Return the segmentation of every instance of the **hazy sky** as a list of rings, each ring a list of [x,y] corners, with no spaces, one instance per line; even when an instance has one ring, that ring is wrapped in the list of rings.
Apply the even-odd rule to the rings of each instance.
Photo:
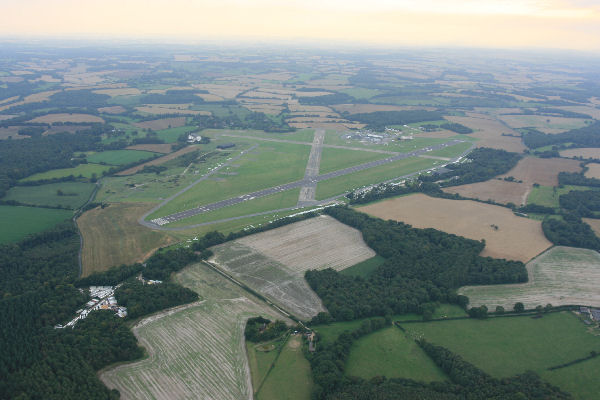
[[[11,0],[0,0],[0,35],[18,36],[23,35],[79,36],[162,37],[169,40],[180,38],[195,41],[207,39],[269,39],[338,40],[387,45],[453,45],[464,46],[568,48],[600,51],[600,0],[293,0]]]

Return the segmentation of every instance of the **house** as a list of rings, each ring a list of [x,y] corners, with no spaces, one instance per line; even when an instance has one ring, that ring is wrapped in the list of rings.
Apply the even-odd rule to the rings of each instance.
[[[188,135],[187,142],[192,143],[198,143],[202,141],[202,137],[200,135],[193,133],[189,133]]]
[[[591,317],[592,319],[596,321],[600,321],[600,309],[593,309],[590,311]]]

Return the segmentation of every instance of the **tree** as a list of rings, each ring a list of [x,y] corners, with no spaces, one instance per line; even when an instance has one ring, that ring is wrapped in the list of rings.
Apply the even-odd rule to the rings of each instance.
[[[504,314],[505,310],[504,307],[500,306],[497,306],[495,310],[496,314],[500,315]]]
[[[524,311],[525,309],[524,304],[521,302],[516,302],[513,308],[515,312],[520,313]]]

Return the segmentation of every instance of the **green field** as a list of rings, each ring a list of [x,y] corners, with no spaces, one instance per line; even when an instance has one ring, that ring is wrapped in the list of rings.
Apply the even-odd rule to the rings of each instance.
[[[385,181],[430,168],[436,165],[444,163],[443,161],[416,157],[412,157],[354,173],[333,178],[325,181],[319,182],[317,186],[316,199],[319,200],[326,199],[366,185],[379,183]]]
[[[575,399],[588,400],[597,399],[600,389],[600,381],[598,378],[598,371],[600,371],[600,356],[593,359],[564,368],[551,371],[543,371],[539,373],[542,378],[551,383],[572,394]]]
[[[355,88],[345,89],[340,91],[340,92],[345,93],[357,99],[368,99],[381,93],[381,91],[376,89],[372,89],[362,88],[357,87]]]
[[[323,147],[322,152],[319,173],[322,174],[365,163],[372,161],[386,158],[393,156],[389,154],[361,151]]]
[[[94,189],[95,185],[91,183],[71,182],[62,182],[37,186],[18,186],[11,188],[3,199],[16,201],[25,204],[41,206],[60,206],[75,209],[83,205],[89,198]]]
[[[181,126],[183,127],[178,127],[161,130],[156,131],[156,136],[160,139],[167,143],[176,143],[180,135],[186,134],[193,131],[197,129],[196,127],[192,126]]]
[[[211,137],[215,137],[219,135],[224,134],[222,141],[228,141],[227,133],[228,134],[247,137],[249,140],[253,137],[267,139],[288,140],[308,143],[312,143],[314,136],[314,129],[302,129],[292,132],[267,132],[255,130],[231,131],[211,129],[208,129],[201,132]]]
[[[403,378],[429,382],[434,381],[443,381],[447,379],[444,373],[421,349],[412,338],[407,337],[397,326],[391,326],[361,338],[354,343],[347,361],[345,374],[351,376],[356,376],[367,379],[377,376],[385,376],[389,378]]]
[[[426,153],[427,155],[432,156],[452,158],[458,157],[460,155],[474,145],[470,142],[466,142],[464,143],[460,143],[455,145],[449,146],[439,150],[436,150]]]
[[[251,373],[253,392],[256,393],[261,384],[265,379],[273,363],[277,357],[280,346],[285,345],[284,338],[280,336],[280,338],[264,343],[257,343],[246,341],[246,350],[248,357],[249,365]],[[274,347],[268,351],[262,349],[271,347],[272,345]]]
[[[205,213],[199,214],[195,216],[171,223],[165,226],[172,227],[188,226],[196,224],[252,214],[293,207],[297,204],[300,191],[300,188],[289,190],[260,198],[247,201],[234,206],[230,206]]]
[[[339,272],[343,275],[352,276],[358,276],[366,278],[373,272],[381,265],[386,261],[383,257],[377,255],[373,257],[362,262],[342,270]]]
[[[98,164],[102,163],[110,165],[124,165],[155,157],[160,154],[146,151],[132,150],[111,150],[92,154],[87,157],[88,162]]]
[[[66,210],[38,208],[34,207],[10,206],[0,206],[0,226],[5,227],[10,227],[10,229],[2,229],[0,232],[0,243],[5,243],[17,241],[31,234],[44,231],[69,218],[73,215],[71,211]]]
[[[412,140],[402,141],[395,140],[387,144],[369,144],[361,143],[360,141],[351,139],[345,140],[340,132],[327,130],[325,138],[324,144],[350,146],[350,147],[371,149],[405,153],[426,147],[448,142],[449,138],[428,138],[416,137]]]
[[[23,181],[33,181],[50,179],[67,177],[72,175],[76,177],[81,176],[87,178],[92,178],[94,175],[100,178],[103,172],[107,171],[111,168],[110,166],[95,164],[81,164],[72,168],[56,169],[32,175],[20,180]]]
[[[414,337],[423,337],[430,342],[445,347],[461,356],[468,361],[495,377],[507,377],[530,370],[537,372],[543,372],[549,367],[587,356],[591,350],[600,350],[600,337],[590,334],[583,323],[573,313],[565,312],[545,314],[543,318],[535,319],[528,316],[518,317],[492,318],[485,320],[467,319],[436,322],[403,324],[404,328]]]
[[[527,199],[527,204],[535,204],[555,208],[559,208],[559,196],[567,193],[573,190],[593,190],[593,188],[578,186],[566,185],[562,187],[543,186],[533,187]]]
[[[301,346],[302,340],[300,336],[296,335],[289,338],[271,370],[256,396],[256,400],[310,400],[312,388],[313,385],[310,366],[308,360],[304,357]]]
[[[224,168],[212,177],[203,181],[170,202],[153,214],[150,219],[170,214],[179,211],[196,207],[202,204],[207,204],[285,183],[296,181],[303,177],[310,150],[309,146],[281,143],[261,143],[258,148],[246,153],[232,165]]]

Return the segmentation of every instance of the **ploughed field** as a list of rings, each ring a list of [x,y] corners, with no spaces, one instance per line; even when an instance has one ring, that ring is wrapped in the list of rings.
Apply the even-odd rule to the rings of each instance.
[[[452,200],[430,197],[423,194],[415,194],[408,196],[390,199],[373,204],[358,208],[358,210],[379,218],[401,221],[417,228],[432,228],[477,240],[485,239],[486,245],[481,255],[493,257],[526,262],[552,245],[544,236],[540,222],[516,216],[511,210],[503,207],[466,200]]]
[[[266,296],[299,318],[308,319],[324,310],[321,301],[304,280],[304,274],[307,270],[330,268],[341,270],[361,262],[374,256],[375,252],[365,244],[359,231],[349,227],[328,216],[320,216],[265,232],[253,235],[220,245],[213,248],[215,256],[213,261],[253,289]]]

